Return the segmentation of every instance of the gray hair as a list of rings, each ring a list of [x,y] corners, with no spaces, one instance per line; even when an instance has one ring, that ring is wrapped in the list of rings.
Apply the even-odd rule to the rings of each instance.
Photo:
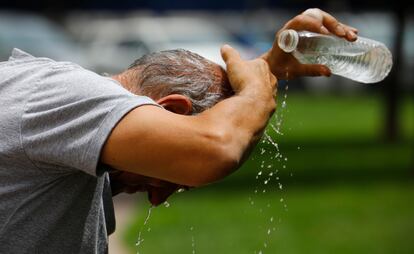
[[[183,49],[176,49],[151,53],[143,56],[130,65],[128,70],[137,71],[135,76],[137,88],[141,94],[149,96],[153,98],[160,98],[172,94],[180,94],[189,98],[192,103],[192,113],[197,114],[211,107],[220,101],[228,97],[233,93],[229,84],[226,73],[220,66],[204,58],[199,55]]]

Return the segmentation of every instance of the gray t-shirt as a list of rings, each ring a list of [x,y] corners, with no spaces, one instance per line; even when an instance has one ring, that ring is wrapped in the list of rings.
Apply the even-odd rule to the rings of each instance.
[[[137,106],[156,103],[147,97],[133,95],[112,79],[98,75],[70,62],[56,62],[47,58],[37,58],[15,48],[9,61],[0,62],[0,253],[107,253],[108,235],[114,231],[115,227],[111,192],[108,174],[103,166],[98,163],[101,149],[111,131],[123,116]]]

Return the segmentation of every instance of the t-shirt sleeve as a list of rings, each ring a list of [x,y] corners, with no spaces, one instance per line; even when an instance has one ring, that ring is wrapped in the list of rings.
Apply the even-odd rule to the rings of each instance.
[[[34,84],[33,91],[27,102],[21,125],[21,134],[22,146],[27,156],[39,169],[50,172],[80,170],[92,175],[100,174],[97,170],[101,149],[112,130],[125,114],[138,106],[147,105],[158,105],[148,97],[134,95],[122,87],[115,81],[83,69],[62,66],[51,68]]]

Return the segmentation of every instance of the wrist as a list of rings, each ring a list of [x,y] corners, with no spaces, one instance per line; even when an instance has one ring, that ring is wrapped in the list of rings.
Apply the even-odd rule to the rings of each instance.
[[[259,88],[259,86],[253,86],[253,85],[248,88],[245,89],[239,93],[237,95],[249,102],[250,106],[255,108],[258,109],[263,109],[266,111],[272,111],[274,110],[276,106],[275,99],[273,94],[272,89],[268,88],[270,89]]]
[[[269,68],[273,75],[276,75],[274,76],[278,77],[276,68],[274,68],[276,65],[275,61],[275,57],[272,57],[273,47],[259,57],[266,61],[269,66]]]

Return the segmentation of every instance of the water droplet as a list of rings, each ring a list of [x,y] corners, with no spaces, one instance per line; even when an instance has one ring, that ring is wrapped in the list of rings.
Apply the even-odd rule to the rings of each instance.
[[[296,148],[299,150],[302,148],[299,146]]]
[[[273,172],[270,172],[269,175],[270,177],[273,176]]]
[[[286,106],[286,101],[283,101],[281,106],[283,107],[281,108],[285,108]]]
[[[288,158],[286,157],[283,159],[286,161],[288,161]]]
[[[265,130],[264,135],[268,140],[276,149],[278,152],[279,150],[279,148],[277,143],[273,141],[273,139],[269,136],[267,132]]]
[[[273,222],[274,218],[272,216],[270,219],[270,222]]]
[[[266,150],[263,148],[261,148],[261,153],[259,154],[263,155],[264,154]]]
[[[149,233],[151,230],[150,226],[147,230]]]
[[[275,127],[272,123],[269,125],[273,130],[274,131],[278,134],[280,135],[284,135],[280,130],[280,123],[276,123],[277,127]]]
[[[272,168],[272,165],[271,164],[266,167],[268,168]]]
[[[142,231],[147,224],[151,215],[151,212],[154,206],[150,206],[148,210],[147,215],[144,221],[144,223],[139,232],[137,240],[135,245],[138,247],[144,240],[141,235],[142,235]],[[137,253],[139,253],[138,251],[137,249]]]
[[[259,176],[262,175],[262,171],[259,171],[258,174]]]
[[[164,203],[164,206],[168,208],[169,206],[170,208],[170,205],[166,200]]]
[[[268,180],[266,180],[265,179],[264,184],[267,184],[268,182]]]
[[[179,193],[181,193],[185,191],[185,189],[183,188],[181,188],[176,191]]]
[[[285,200],[282,198],[280,198],[280,202],[283,202]]]
[[[267,234],[270,235],[271,231],[271,229],[268,229]]]
[[[261,192],[265,193],[267,191],[265,189]]]
[[[138,240],[136,243],[136,246],[139,246],[143,241],[144,243],[144,239],[140,239],[142,240]]]
[[[278,186],[281,191],[283,189],[283,185],[280,183],[278,183]]]
[[[196,253],[195,248],[195,239],[193,234],[191,237],[192,254],[195,254]],[[190,231],[193,231],[193,227],[192,228],[191,226]]]

